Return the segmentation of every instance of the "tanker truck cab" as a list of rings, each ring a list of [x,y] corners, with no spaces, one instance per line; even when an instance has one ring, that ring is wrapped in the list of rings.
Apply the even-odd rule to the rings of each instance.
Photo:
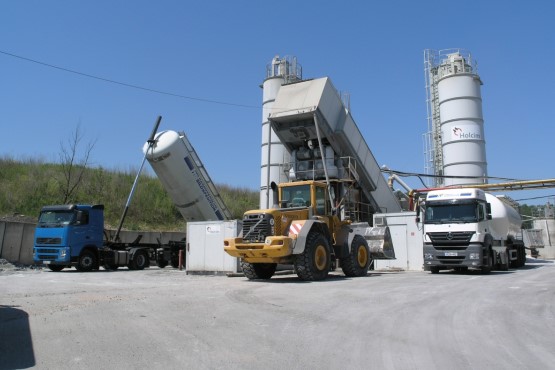
[[[498,267],[502,270],[507,270],[509,266],[520,267],[525,259],[524,245],[521,240],[516,239],[521,224],[520,217],[516,210],[498,198],[480,189],[470,188],[429,191],[427,195],[424,208],[424,269],[436,273],[443,269],[454,269],[458,271],[464,271],[470,269],[479,269],[483,273],[489,273],[493,268]]]
[[[103,244],[103,205],[56,205],[43,207],[40,213],[37,226],[35,230],[35,242],[33,256],[35,263],[42,263],[48,266],[54,272],[73,265],[79,268],[83,263],[86,267],[95,268],[97,263],[96,252]]]

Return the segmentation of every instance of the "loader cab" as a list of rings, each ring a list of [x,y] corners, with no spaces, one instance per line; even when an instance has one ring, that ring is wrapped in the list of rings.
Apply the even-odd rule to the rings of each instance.
[[[320,216],[328,215],[331,209],[327,192],[326,184],[322,182],[310,181],[301,181],[281,184],[279,187],[279,201],[280,207],[285,209],[290,208],[308,208],[312,210],[312,214]]]

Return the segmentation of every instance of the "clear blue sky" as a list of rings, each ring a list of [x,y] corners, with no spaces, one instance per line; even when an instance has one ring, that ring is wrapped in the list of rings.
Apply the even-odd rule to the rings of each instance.
[[[61,144],[79,124],[86,142],[97,141],[91,158],[94,165],[111,169],[136,170],[142,159],[142,147],[158,115],[163,116],[161,129],[185,130],[215,183],[260,189],[261,88],[266,66],[274,55],[294,55],[302,65],[304,78],[330,77],[336,89],[350,92],[352,114],[380,165],[385,163],[392,169],[410,172],[424,172],[422,134],[427,130],[423,57],[424,49],[465,48],[473,53],[481,77],[488,169],[490,176],[524,179],[555,178],[555,166],[552,155],[555,132],[555,4],[551,1],[471,1],[457,2],[433,1],[143,1],[65,1],[19,0],[0,3],[0,51],[106,79],[185,96],[247,106],[218,104],[149,92],[70,73],[0,53],[0,124],[3,136],[0,155],[19,159],[36,158],[57,162]],[[508,195],[516,199],[555,194],[555,189],[530,192],[513,192]],[[406,179],[410,186],[422,187],[418,179]],[[527,204],[544,204],[546,199],[526,201]]]

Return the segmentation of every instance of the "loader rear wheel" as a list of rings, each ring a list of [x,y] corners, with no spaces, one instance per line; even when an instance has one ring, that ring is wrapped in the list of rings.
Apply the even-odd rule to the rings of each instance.
[[[370,250],[366,241],[361,235],[357,235],[353,238],[349,255],[340,259],[342,270],[347,277],[357,277],[366,276],[371,262],[372,260],[370,256]]]
[[[271,278],[274,274],[277,267],[277,263],[249,263],[241,260],[241,267],[244,274],[249,280],[262,279],[266,280]]]
[[[297,255],[294,261],[294,269],[300,279],[307,281],[313,281],[322,280],[326,278],[330,269],[331,259],[330,247],[327,239],[322,234],[315,232],[310,232],[307,238],[304,252],[299,255]]]

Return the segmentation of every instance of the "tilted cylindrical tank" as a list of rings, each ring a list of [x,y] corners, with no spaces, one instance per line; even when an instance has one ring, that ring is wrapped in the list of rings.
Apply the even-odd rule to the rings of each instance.
[[[177,132],[169,130],[158,133],[155,137],[155,143],[151,148],[147,142],[142,149],[150,164],[176,207],[187,221],[199,221],[224,220],[224,213],[211,193],[203,177],[208,175],[200,172],[204,169],[199,167],[198,159],[190,152],[194,149],[188,149],[183,137]]]
[[[484,183],[487,176],[487,165],[485,148],[484,123],[482,111],[481,87],[482,83],[479,77],[474,71],[469,61],[469,56],[465,57],[459,51],[447,55],[438,68],[439,79],[437,83],[440,116],[443,159],[443,175],[446,176],[445,186],[454,185]],[[466,176],[472,178],[449,178],[449,176]]]
[[[491,213],[492,217],[491,224],[488,231],[495,239],[501,239],[505,240],[508,238],[517,238],[517,237],[521,230],[522,220],[517,210],[499,198],[504,198],[502,197],[497,197],[489,193],[485,193],[487,202],[491,204]]]

